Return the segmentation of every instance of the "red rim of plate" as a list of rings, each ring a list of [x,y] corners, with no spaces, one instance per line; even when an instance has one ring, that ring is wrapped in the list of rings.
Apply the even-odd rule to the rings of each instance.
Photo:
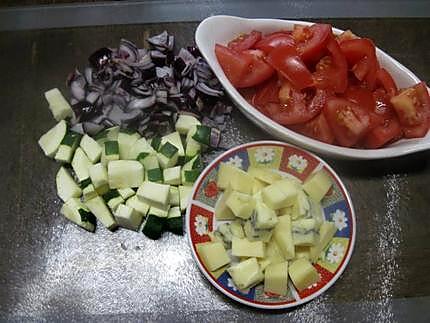
[[[354,208],[349,194],[336,172],[323,160],[319,157],[312,153],[293,145],[278,141],[256,141],[244,144],[235,147],[221,154],[208,165],[198,178],[193,187],[186,213],[186,225],[188,241],[191,249],[194,260],[196,261],[200,270],[211,283],[215,287],[225,295],[243,304],[253,307],[264,309],[285,309],[301,305],[312,300],[322,294],[336,282],[344,271],[351,258],[354,249],[356,237],[356,221]],[[238,151],[249,148],[263,145],[268,145],[294,148],[315,159],[327,169],[336,182],[341,191],[343,196],[346,200],[352,222],[351,235],[348,244],[348,248],[346,253],[333,276],[328,282],[315,292],[305,297],[298,300],[278,302],[271,302],[251,301],[234,293],[218,283],[216,279],[207,271],[197,253],[191,237],[190,219],[191,205],[201,206],[209,210],[212,208],[198,201],[194,200],[196,194],[199,190],[203,181],[213,168],[226,157]]]

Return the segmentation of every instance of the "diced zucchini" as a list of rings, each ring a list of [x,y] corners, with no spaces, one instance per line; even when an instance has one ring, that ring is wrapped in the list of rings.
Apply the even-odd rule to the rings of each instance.
[[[149,238],[155,240],[159,239],[164,229],[166,219],[164,218],[159,217],[155,215],[149,214],[147,217],[145,222],[143,226],[142,232]]]
[[[258,263],[256,258],[249,258],[249,259],[242,261],[239,263],[232,266],[227,270],[234,282],[235,286],[242,290],[249,288],[258,284],[264,279],[264,275]]]
[[[123,199],[126,200],[131,197],[135,195],[135,191],[133,189],[129,188],[125,188],[121,189],[118,189],[118,192]]]
[[[183,185],[189,186],[193,186],[195,182],[198,178],[201,173],[201,170],[199,169],[194,169],[190,170],[182,169],[181,174],[181,181]]]
[[[273,184],[273,183],[282,179],[282,176],[279,174],[274,172],[273,170],[265,168],[260,168],[252,167],[252,166],[248,168],[248,173],[252,176],[261,181],[262,181],[267,184]]]
[[[82,191],[83,197],[83,201],[85,202],[99,195],[97,193],[93,184],[90,184],[84,187]]]
[[[292,231],[293,241],[295,246],[313,246],[317,243],[319,239],[319,235],[316,228],[314,219],[301,219],[296,221],[292,221]]]
[[[162,218],[167,218],[169,209],[169,207],[168,205],[165,207],[160,208],[155,206],[150,206],[148,213],[148,214],[155,215]]]
[[[140,213],[142,217],[145,217],[146,216],[148,212],[150,207],[147,203],[140,201],[138,197],[135,195],[134,195],[126,201],[126,205],[132,208],[136,211]]]
[[[120,128],[118,126],[114,126],[104,130],[97,134],[94,138],[101,147],[103,148],[106,141],[117,141]]]
[[[278,223],[275,228],[273,233],[273,237],[277,245],[281,251],[283,256],[287,260],[295,258],[295,251],[294,244],[292,236],[292,230],[291,219],[289,215],[286,215],[278,217]]]
[[[288,262],[283,262],[281,263],[268,265],[265,271],[264,287],[264,291],[267,292],[283,296],[287,295],[288,291]]]
[[[66,121],[62,120],[47,132],[40,137],[38,143],[41,148],[46,156],[50,157],[54,157],[62,141],[66,134],[67,130]]]
[[[134,160],[138,160],[138,156],[142,153],[153,154],[155,154],[155,151],[144,137],[142,137],[136,141],[130,149],[129,154],[129,159]]]
[[[208,146],[210,146],[210,140],[211,132],[212,128],[207,126],[201,125],[196,125],[194,135],[193,133],[192,138],[201,144]]]
[[[332,182],[330,176],[323,170],[319,170],[306,180],[303,185],[303,189],[310,197],[312,199],[316,202],[320,202],[327,193],[332,186]]]
[[[118,141],[109,141],[111,140],[104,142],[103,147],[104,147],[102,151],[101,158],[101,162],[105,167],[111,161],[119,160],[119,148]]]
[[[171,232],[178,235],[183,235],[183,218],[181,214],[181,211],[179,207],[171,207],[169,210],[167,219],[166,224],[167,229]]]
[[[119,205],[123,204],[124,203],[124,199],[120,196],[118,194],[118,196],[111,199],[107,201],[106,202],[106,203],[112,212],[115,212]]]
[[[232,254],[233,256],[242,257],[253,257],[264,258],[265,254],[264,249],[264,243],[261,241],[250,241],[245,238],[246,239],[240,239],[236,237],[232,237]]]
[[[76,175],[76,176],[80,182],[89,178],[89,175],[88,168],[93,165],[83,150],[79,147],[76,150],[71,163],[73,169]]]
[[[172,186],[170,186],[169,193],[169,204],[172,206],[180,206],[180,200],[179,191],[178,187]]]
[[[85,204],[92,213],[96,216],[98,220],[100,220],[105,227],[111,230],[113,230],[117,225],[109,209],[102,198],[102,197],[98,196],[85,202]]]
[[[177,164],[178,158],[178,148],[169,142],[165,142],[160,148],[158,154],[157,152],[157,156],[160,166],[164,169],[172,167]]]
[[[86,134],[82,137],[80,144],[80,148],[81,147],[89,159],[93,164],[98,162],[99,161],[101,157],[102,149],[98,143],[92,138]]]
[[[168,142],[178,148],[178,156],[185,156],[185,152],[183,147],[181,138],[179,132],[173,132],[161,138],[161,145],[163,145],[167,142]]]
[[[226,205],[230,208],[235,216],[244,219],[250,218],[254,210],[255,204],[255,200],[249,195],[234,191],[228,196],[226,201]]]
[[[108,167],[108,180],[110,188],[136,188],[140,186],[143,182],[144,178],[144,170],[142,164],[137,161],[129,160],[118,160],[109,162]]]
[[[108,174],[106,168],[100,163],[90,166],[89,171],[89,175],[94,186],[98,194],[101,195],[105,194],[109,190],[108,179]]]
[[[256,213],[255,220],[255,228],[260,229],[271,229],[276,226],[276,225],[278,221],[276,213],[271,209],[265,205],[266,204],[259,202],[261,203],[256,203],[256,207],[255,209]]]
[[[117,208],[114,214],[116,220],[119,226],[126,228],[131,230],[138,231],[140,225],[143,219],[141,213],[134,210],[133,208],[123,204],[120,204]]]
[[[213,271],[225,265],[230,263],[230,259],[225,249],[223,244],[219,242],[211,242],[207,243],[202,243],[196,244],[197,253],[198,253],[204,264],[209,271]]]
[[[192,138],[188,138],[186,142],[186,147],[185,154],[186,158],[190,159],[197,155],[201,153],[202,148],[201,144],[196,141]]]
[[[161,184],[147,181],[145,181],[139,188],[137,192],[138,197],[145,202],[148,201],[160,205],[160,208],[167,206],[169,201],[170,185]]]
[[[318,282],[320,279],[319,275],[317,271],[308,260],[302,258],[293,261],[289,267],[289,275],[295,287],[300,291],[304,290],[313,284]]]
[[[182,212],[186,210],[190,197],[191,197],[192,187],[186,186],[180,186],[178,187],[180,199],[180,208]]]
[[[141,153],[138,158],[138,161],[143,165],[146,170],[160,168],[157,156],[155,155],[150,155],[152,154],[147,155],[147,153]]]
[[[45,97],[49,104],[49,108],[51,111],[55,120],[58,121],[62,120],[68,117],[72,117],[73,113],[73,110],[72,110],[70,105],[58,89],[59,88],[54,88],[44,93]]]
[[[81,189],[83,189],[92,184],[91,180],[88,176],[88,178],[83,179],[85,180],[80,181],[79,185]]]
[[[191,128],[192,127],[197,125],[201,125],[200,121],[196,118],[195,117],[190,115],[180,114],[175,124],[175,127],[176,131],[183,135],[186,135]]]
[[[150,144],[152,148],[156,151],[158,151],[160,147],[162,142],[160,137],[156,136],[157,137],[153,137],[150,141]]]
[[[174,185],[180,185],[181,183],[181,166],[175,166],[177,167],[168,168],[163,170],[163,179],[165,184]]]
[[[66,217],[66,218],[88,231],[93,232],[95,231],[96,222],[96,218],[82,202],[77,198],[70,198],[61,208],[60,213]]]
[[[56,176],[56,180],[57,192],[58,196],[66,203],[70,198],[75,197],[80,197],[82,193],[82,190],[74,180],[68,171],[64,167],[60,167],[60,168]]]
[[[150,169],[146,171],[146,178],[147,180],[152,182],[163,183],[164,181],[163,174],[163,170],[160,168],[153,168],[155,169]]]
[[[319,238],[318,243],[314,246],[310,248],[310,260],[315,263],[318,259],[321,253],[326,247],[336,233],[337,229],[333,222],[328,222],[328,221],[322,223],[319,230]]]
[[[79,144],[82,135],[78,133],[72,131],[68,131],[61,142],[61,143],[55,156],[55,160],[60,161],[58,162],[70,163],[71,160],[75,151]]]
[[[132,148],[140,137],[141,137],[137,132],[133,131],[126,131],[122,128],[119,132],[118,136],[119,156],[120,159],[133,159],[130,153]]]
[[[232,210],[226,205],[226,201],[229,196],[233,190],[232,189],[230,185],[225,189],[225,190],[222,195],[218,200],[215,206],[215,216],[217,220],[231,220],[235,219],[235,216]]]

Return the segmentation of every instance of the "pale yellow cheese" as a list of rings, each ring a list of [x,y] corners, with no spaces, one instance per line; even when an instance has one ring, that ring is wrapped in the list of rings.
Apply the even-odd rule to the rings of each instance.
[[[266,292],[268,292],[283,296],[287,295],[288,291],[288,262],[283,262],[276,264],[271,264],[265,269],[264,290]]]
[[[287,260],[295,258],[295,252],[294,245],[292,237],[292,229],[291,220],[290,216],[287,215],[279,217],[278,218],[279,221],[274,230],[273,237],[281,251],[283,256]]]
[[[282,252],[274,239],[272,239],[267,243],[266,250],[266,259],[269,259],[272,264],[280,263],[286,260],[283,258]]]
[[[265,253],[264,250],[264,243],[261,241],[250,241],[245,238],[246,239],[241,239],[233,236],[232,241],[232,254],[233,256],[242,257],[253,257],[264,258]]]
[[[330,177],[324,170],[320,170],[309,177],[304,183],[303,186],[304,191],[315,201],[318,202],[327,194],[332,185],[332,182]]]
[[[253,179],[252,194],[254,195],[261,191],[262,189],[268,185],[264,182],[255,178]]]
[[[337,229],[333,222],[330,222],[326,221],[321,224],[319,232],[319,240],[318,244],[310,248],[310,259],[312,262],[316,262],[322,252],[333,237],[337,230]]]
[[[226,205],[226,201],[232,191],[231,185],[228,185],[222,195],[217,202],[215,206],[215,216],[217,220],[231,220],[235,219],[235,216],[231,209]]]
[[[275,210],[281,209],[293,205],[297,195],[297,189],[292,185],[284,185],[284,181],[280,181],[265,187],[262,191],[262,196],[264,203],[272,209]]]
[[[223,244],[219,242],[212,242],[208,243],[196,244],[197,252],[205,265],[209,271],[214,271],[225,265],[230,263],[230,259],[225,249]]]
[[[252,167],[252,166],[248,168],[248,173],[254,177],[255,178],[265,183],[270,184],[271,184],[282,179],[282,177],[279,173],[275,173],[272,169],[262,168]]]
[[[307,246],[296,246],[295,249],[295,257],[296,259],[305,258],[305,259],[310,260],[310,251],[311,247]]]
[[[255,220],[255,228],[260,229],[272,229],[277,224],[278,220],[276,213],[273,210],[263,203],[257,201],[255,209],[256,213]]]
[[[230,275],[231,276],[236,287],[242,290],[253,286],[259,283],[264,280],[264,275],[258,263],[256,258],[250,258],[239,263],[232,266],[227,270]]]
[[[230,230],[232,234],[238,238],[244,238],[245,236],[242,225],[241,224],[239,219],[238,221],[234,221],[230,223]]]
[[[293,261],[290,265],[289,270],[289,275],[295,287],[300,291],[304,290],[313,284],[318,282],[320,278],[317,271],[307,259],[302,258]]]
[[[255,202],[252,196],[235,191],[233,191],[228,197],[225,203],[231,210],[235,216],[244,219],[249,219],[252,214],[255,206]]]

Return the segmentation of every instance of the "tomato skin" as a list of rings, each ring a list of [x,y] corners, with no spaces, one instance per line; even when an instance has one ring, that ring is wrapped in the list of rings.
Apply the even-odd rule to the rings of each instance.
[[[216,43],[215,49],[215,53],[217,57],[218,61],[222,68],[227,78],[229,79],[233,86],[238,87],[243,76],[247,73],[252,60],[252,56],[246,56],[240,55],[234,51],[227,47],[217,44]]]
[[[253,48],[253,47],[257,42],[261,40],[262,36],[262,33],[258,31],[252,31],[251,33],[239,36],[233,40],[229,42],[227,47],[238,52],[241,52],[248,49]]]
[[[237,87],[242,88],[251,87],[259,84],[265,81],[271,77],[274,73],[274,69],[262,59],[261,55],[263,54],[258,51],[254,50],[248,50],[241,53],[240,55],[244,57],[248,57],[251,61],[247,72],[242,77],[238,82]]]
[[[302,60],[306,62],[311,62],[318,61],[322,54],[325,48],[330,35],[332,31],[331,25],[327,24],[313,24],[312,26],[308,27],[299,26],[294,28],[293,32],[293,36],[297,43],[297,50]]]
[[[342,98],[332,97],[328,99],[323,112],[332,130],[337,142],[342,146],[351,147],[354,145],[368,132],[370,120],[369,114],[363,109],[354,103]]]
[[[346,90],[348,83],[347,66],[347,62],[343,54],[340,49],[339,45],[333,37],[330,37],[327,44],[327,49],[330,54],[330,59],[323,57],[319,64],[317,64],[317,71],[313,75],[314,82],[316,87],[319,88],[333,91],[336,93],[342,93]],[[319,65],[323,60],[326,60],[326,63]]]
[[[281,46],[272,50],[269,54],[266,59],[269,64],[276,70],[280,73],[293,84],[293,86],[299,90],[312,86],[313,84],[312,74],[311,73],[303,62],[298,55],[296,49],[291,46]]]
[[[364,140],[364,145],[366,148],[373,149],[379,148],[390,142],[401,138],[403,132],[398,120],[395,116],[394,118],[386,120],[383,124],[379,125],[371,130]]]
[[[396,95],[398,91],[398,89],[395,82],[390,73],[383,68],[381,68],[377,70],[376,75],[376,81],[381,84],[389,96],[391,97]]]
[[[427,133],[429,129],[429,125],[428,120],[427,122],[423,122],[423,123],[416,126],[403,126],[404,137],[412,139],[413,138],[420,138],[424,137]]]
[[[268,103],[274,103],[279,104],[279,99],[278,95],[280,86],[279,86],[277,78],[271,78],[271,79],[260,85],[256,88],[256,91],[252,99],[252,105],[256,107],[263,113],[267,115],[268,113],[265,107]]]
[[[269,35],[264,36],[261,40],[256,43],[254,47],[261,50],[267,54],[272,50],[277,47],[284,46],[294,46],[294,40],[292,36],[288,34],[278,32],[280,33],[273,33]]]
[[[323,113],[321,113],[311,120],[303,124],[299,124],[290,126],[291,129],[304,135],[309,137],[330,144],[334,144],[335,138],[331,129]]]

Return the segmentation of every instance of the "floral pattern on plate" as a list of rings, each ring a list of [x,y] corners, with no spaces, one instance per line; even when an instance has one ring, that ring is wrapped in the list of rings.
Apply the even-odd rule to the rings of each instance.
[[[337,230],[334,238],[321,254],[322,258],[314,265],[321,278],[319,282],[300,292],[296,291],[290,280],[289,285],[290,289],[288,294],[284,297],[264,292],[264,285],[260,284],[247,290],[239,290],[224,267],[209,273],[196,255],[202,270],[206,272],[212,283],[225,294],[249,305],[260,307],[283,308],[294,306],[302,303],[301,298],[308,300],[318,295],[322,288],[333,283],[335,274],[341,267],[351,250],[351,242],[353,230],[352,226],[354,222],[352,218],[351,210],[344,191],[330,170],[321,162],[311,154],[298,148],[286,144],[271,142],[267,144],[257,144],[244,145],[226,153],[217,159],[211,164],[195,187],[193,195],[194,202],[189,207],[187,214],[187,223],[191,242],[195,251],[195,244],[203,242],[210,241],[208,234],[214,230],[220,222],[216,221],[213,210],[217,200],[222,193],[216,186],[216,180],[220,162],[226,162],[241,168],[246,171],[249,166],[271,168],[276,171],[303,181],[315,171],[323,167],[332,179],[333,187],[323,199],[321,204],[326,220],[335,222]]]

